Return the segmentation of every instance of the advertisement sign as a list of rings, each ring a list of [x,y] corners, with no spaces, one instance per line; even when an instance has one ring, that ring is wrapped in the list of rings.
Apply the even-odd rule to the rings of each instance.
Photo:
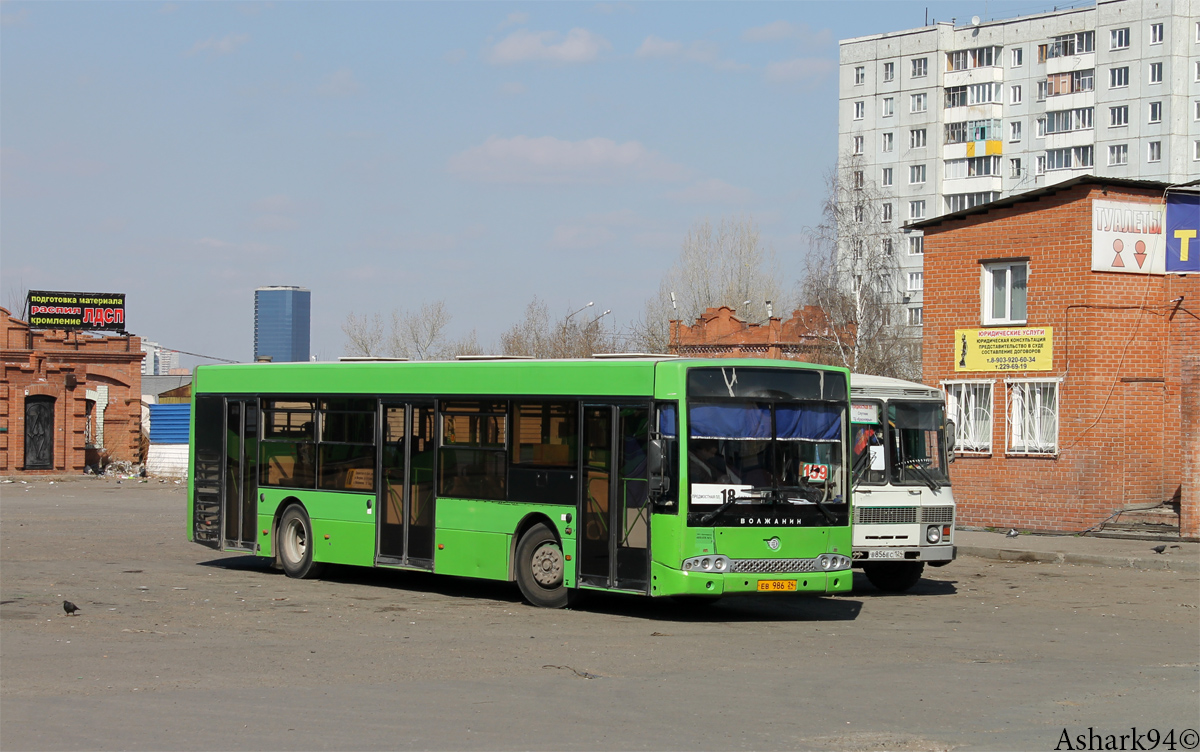
[[[1165,273],[1164,205],[1160,204],[1093,200],[1092,271],[1161,275]]]
[[[1052,369],[1052,327],[1032,328],[984,329],[955,329],[955,371],[962,372],[1021,371],[1047,371]]]
[[[1166,213],[1166,271],[1170,273],[1200,273],[1200,195],[1198,193],[1168,193]]]
[[[87,293],[32,290],[28,293],[26,307],[31,328],[125,331],[125,293]]]

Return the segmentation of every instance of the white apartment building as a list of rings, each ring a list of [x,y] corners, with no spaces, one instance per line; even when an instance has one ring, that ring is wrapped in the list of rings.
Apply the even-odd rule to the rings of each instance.
[[[890,250],[898,245],[900,273],[897,305],[907,308],[907,324],[921,325],[923,240],[919,231],[905,231],[906,222],[942,215],[1086,174],[1182,183],[1200,178],[1200,0],[1098,0],[1095,5],[997,21],[939,22],[926,27],[845,40],[840,42],[839,173],[863,191],[873,205],[848,214],[863,223],[859,237]]]

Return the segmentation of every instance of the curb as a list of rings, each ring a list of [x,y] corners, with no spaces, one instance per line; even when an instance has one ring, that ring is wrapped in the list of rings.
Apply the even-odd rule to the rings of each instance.
[[[1170,571],[1196,573],[1200,572],[1200,561],[1163,558],[1150,559],[1142,557],[1132,557],[1054,552],[1045,552],[980,546],[958,545],[958,554],[994,560],[1078,565],[1136,569],[1148,571]]]

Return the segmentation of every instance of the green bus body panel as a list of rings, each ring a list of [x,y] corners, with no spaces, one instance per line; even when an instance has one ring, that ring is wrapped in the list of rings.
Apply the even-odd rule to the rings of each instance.
[[[434,568],[435,573],[500,580],[508,580],[508,560],[512,536],[508,534],[448,529],[438,529],[435,534],[436,549]]]
[[[298,501],[304,506],[311,522],[313,535],[313,557],[316,562],[365,566],[373,566],[376,541],[374,514],[368,511],[367,502],[371,502],[372,512],[375,502],[372,494],[286,489],[261,487],[258,507],[259,543],[258,556],[274,557],[273,537],[275,520],[288,504]]]
[[[436,503],[435,521],[436,543],[445,547],[435,549],[435,572],[508,580],[511,554],[515,543],[511,537],[528,517],[545,518],[562,541],[564,553],[572,556],[571,560],[564,562],[564,574],[567,587],[573,587],[575,583],[575,525],[567,525],[563,517],[569,513],[574,520],[575,508],[558,505],[540,505],[536,503],[439,498]],[[479,573],[475,555],[456,534],[477,532],[505,536],[505,548],[498,562],[489,562],[487,569],[491,574]],[[443,532],[455,533],[454,545],[442,537]],[[480,544],[490,546],[494,543],[489,540]]]

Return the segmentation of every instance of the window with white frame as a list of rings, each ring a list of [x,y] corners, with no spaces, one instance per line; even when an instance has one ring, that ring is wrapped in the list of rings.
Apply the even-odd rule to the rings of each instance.
[[[881,240],[880,250],[884,258],[891,258],[893,255],[893,241],[891,237],[884,237]]]
[[[885,153],[889,153],[893,151],[894,147],[894,134],[890,132],[885,132],[881,134],[881,150]]]
[[[882,168],[881,183],[882,186],[889,187],[893,185],[893,168]]]
[[[1162,122],[1162,101],[1149,102],[1149,123],[1158,123]]]
[[[856,170],[853,174],[853,184],[855,190],[862,190],[865,186],[865,175],[863,170]]]
[[[955,452],[968,452],[989,453],[992,448],[993,403],[992,394],[993,382],[964,382],[943,382],[946,395],[947,418],[953,421],[955,428]]]
[[[1117,144],[1108,146],[1108,165],[1124,165],[1128,163],[1128,144]]]
[[[1130,28],[1121,28],[1119,29],[1114,29],[1110,31],[1110,50],[1125,49],[1130,46]]]
[[[1023,63],[1023,48],[1018,47],[1010,49],[1010,63],[1011,67],[1020,67]]]
[[[852,141],[853,145],[853,154],[858,155],[863,154],[863,149],[864,137],[860,135],[861,136],[854,136]]]
[[[910,112],[917,113],[926,112],[928,107],[928,98],[926,93],[917,93],[910,96]]]
[[[1036,120],[1036,138],[1043,138],[1046,136],[1047,128],[1047,120],[1045,117],[1041,117]]]
[[[1011,178],[1017,178],[1021,177],[1022,171],[1022,160],[1019,158],[1010,158],[1010,169],[1009,173]]]
[[[927,145],[927,130],[923,128],[921,129],[914,129],[910,130],[910,148],[921,148]]]
[[[908,326],[922,326],[923,320],[923,307],[911,307],[907,309],[908,311]]]
[[[1148,143],[1147,160],[1149,162],[1157,162],[1161,161],[1161,141],[1152,141]]]
[[[881,222],[890,222],[892,219],[892,203],[888,202],[884,202],[881,207]],[[884,239],[889,243],[890,243],[890,239]]]
[[[1041,175],[1045,174],[1047,167],[1047,163],[1045,155],[1037,155],[1035,161],[1035,175]]]
[[[1149,83],[1154,84],[1163,82],[1163,62],[1155,62],[1149,64]]]
[[[881,106],[881,117],[891,117],[894,113],[894,98],[890,97],[886,97],[882,99]]]
[[[1129,83],[1129,69],[1127,66],[1110,68],[1110,83],[1109,88],[1120,88],[1127,87]]]
[[[865,66],[856,66],[854,70],[855,82],[856,85],[861,85],[865,83]]]
[[[1164,40],[1164,27],[1163,23],[1155,23],[1150,25],[1151,37],[1150,44],[1161,44]]]
[[[1022,121],[1011,121],[1009,125],[1009,140],[1012,142],[1019,142],[1022,138]]]
[[[1022,102],[1022,87],[1019,85],[1010,86],[1010,104],[1018,104]]]
[[[853,120],[861,120],[865,118],[865,102],[861,101],[854,102],[854,109]]]
[[[1036,101],[1040,102],[1045,101],[1048,95],[1048,91],[1049,85],[1048,81],[1037,81],[1037,88]]]
[[[1200,83],[1200,62],[1197,62],[1195,66],[1195,73],[1194,80]]]
[[[1020,454],[1055,454],[1058,450],[1059,405],[1057,381],[1007,380],[1009,414],[1008,419],[1008,452]]]
[[[928,62],[927,58],[919,58],[911,60],[911,78],[918,78],[927,76],[928,70]]]
[[[923,290],[923,272],[908,272],[907,290],[913,292]]]
[[[909,201],[909,220],[923,219],[925,216],[925,208],[926,202],[922,200]]]
[[[1200,161],[1200,140],[1193,141],[1193,161]]]
[[[1028,261],[1005,261],[983,265],[983,323],[987,325],[1023,323],[1027,322],[1027,293]]]
[[[909,255],[923,255],[923,236],[910,236],[908,239],[909,251]]]
[[[890,82],[894,80],[895,74],[895,64],[892,62],[883,63],[883,82]]]
[[[920,184],[924,184],[926,181],[926,165],[922,164],[910,166],[909,185]]]
[[[1128,104],[1109,108],[1110,114],[1110,127],[1128,126]]]
[[[865,209],[863,205],[859,204],[854,206],[853,209],[854,221],[857,223],[861,223],[864,221],[865,213]]]

